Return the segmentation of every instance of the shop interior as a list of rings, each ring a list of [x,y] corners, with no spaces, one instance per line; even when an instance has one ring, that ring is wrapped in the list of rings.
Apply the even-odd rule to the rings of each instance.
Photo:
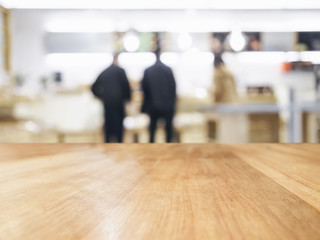
[[[123,122],[125,130],[124,142],[129,143],[148,143],[148,116],[141,112],[142,93],[140,83],[144,70],[156,61],[152,51],[155,38],[161,41],[162,48],[161,61],[172,68],[176,80],[178,100],[174,123],[174,142],[189,143],[201,143],[210,142],[223,143],[268,142],[273,143],[320,142],[320,4],[313,1],[286,1],[269,1],[263,4],[252,1],[190,1],[155,1],[151,3],[144,1],[118,1],[111,3],[104,1],[34,1],[5,0],[0,2],[0,65],[0,142],[50,142],[54,143],[103,142],[103,105],[91,92],[91,86],[101,71],[111,64],[113,52],[119,51],[119,65],[125,69],[132,91],[132,100],[126,106],[126,117]],[[223,60],[234,76],[239,97],[236,103],[219,104],[213,99],[214,85],[213,78],[214,70],[213,63],[216,51],[223,51]],[[163,127],[160,121],[155,142],[166,142]]]

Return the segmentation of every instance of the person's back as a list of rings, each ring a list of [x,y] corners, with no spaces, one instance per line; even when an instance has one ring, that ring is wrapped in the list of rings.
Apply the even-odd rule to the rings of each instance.
[[[216,56],[214,62],[214,87],[215,85],[214,98],[216,103],[222,103],[235,102],[237,99],[237,94],[236,87],[233,75],[227,68],[224,63],[221,57],[220,56]]]
[[[123,134],[123,120],[125,116],[125,111],[124,106],[126,101],[130,100],[131,94],[129,83],[125,73],[124,69],[117,66],[117,56],[115,54],[113,64],[103,71],[92,86],[92,91],[94,95],[102,100],[104,104],[105,122],[104,128],[105,132],[105,142],[112,142],[112,137],[116,137],[116,142],[122,142]]]
[[[142,107],[142,112],[148,113],[150,117],[150,124],[149,128],[150,136],[150,142],[154,142],[155,133],[157,125],[157,121],[160,119],[164,119],[166,123],[166,141],[171,143],[173,134],[173,128],[172,123],[174,115],[176,100],[176,83],[171,68],[167,66],[160,61],[160,52],[155,52],[157,59],[155,64],[145,70],[144,75],[142,81],[142,88],[144,95],[144,99]]]
[[[145,72],[144,77],[142,81],[142,86],[145,96],[145,109],[143,109],[144,112],[148,112],[148,110],[172,110],[175,108],[176,96],[176,85],[171,68],[170,68],[158,60],[154,65],[146,69]]]
[[[127,78],[123,69],[113,64],[100,74],[97,80],[94,84],[92,88],[93,93],[103,101],[105,106],[110,107],[119,107],[123,106],[125,101],[130,99],[130,90]]]
[[[215,100],[217,103],[221,103],[234,102],[237,100],[237,96],[236,87],[233,75],[224,65],[222,65],[215,69],[214,77],[215,91]]]

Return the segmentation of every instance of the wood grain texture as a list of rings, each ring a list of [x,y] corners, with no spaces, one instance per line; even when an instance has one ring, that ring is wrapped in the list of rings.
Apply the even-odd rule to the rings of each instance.
[[[209,144],[108,144],[0,144],[0,239],[91,239],[233,239],[320,239],[320,145],[253,144],[233,145]]]

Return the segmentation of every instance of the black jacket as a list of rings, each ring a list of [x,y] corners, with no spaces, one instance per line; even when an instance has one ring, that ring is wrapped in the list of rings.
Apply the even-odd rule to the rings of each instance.
[[[113,64],[110,66],[101,73],[95,82],[92,86],[92,91],[95,96],[101,99],[106,107],[123,107],[125,102],[131,98],[131,93],[129,83],[126,75],[124,69],[123,69]]]
[[[170,110],[174,110],[176,101],[176,83],[171,68],[167,66],[158,60],[155,64],[145,70],[143,78],[141,83],[144,96],[144,101],[142,107],[142,112],[150,113],[150,111],[157,110],[163,111]]]

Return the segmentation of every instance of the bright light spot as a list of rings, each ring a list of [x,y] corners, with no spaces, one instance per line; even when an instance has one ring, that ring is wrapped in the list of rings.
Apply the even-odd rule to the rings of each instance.
[[[141,115],[133,116],[129,116],[125,118],[123,124],[125,128],[129,130],[136,129],[141,129],[146,128],[149,124],[149,118],[148,116],[144,114],[139,114]]]
[[[184,51],[185,50],[189,49],[191,47],[192,43],[192,39],[190,34],[188,33],[181,33],[180,35],[179,33],[178,42],[179,48]]]
[[[32,121],[27,121],[25,124],[25,129],[28,131],[36,134],[41,132],[41,130],[40,126],[35,123]]]
[[[240,29],[237,28],[233,30],[232,31],[230,35],[230,39],[229,40],[230,46],[233,50],[237,52],[241,51],[245,47],[246,41],[244,36]]]
[[[140,42],[138,37],[137,34],[136,34],[132,32],[128,32],[124,37],[123,41],[124,47],[128,52],[134,52],[139,49]]]
[[[136,124],[135,125],[135,121],[134,117],[127,117],[124,119],[124,123],[123,123],[125,128],[128,129],[134,129]]]

